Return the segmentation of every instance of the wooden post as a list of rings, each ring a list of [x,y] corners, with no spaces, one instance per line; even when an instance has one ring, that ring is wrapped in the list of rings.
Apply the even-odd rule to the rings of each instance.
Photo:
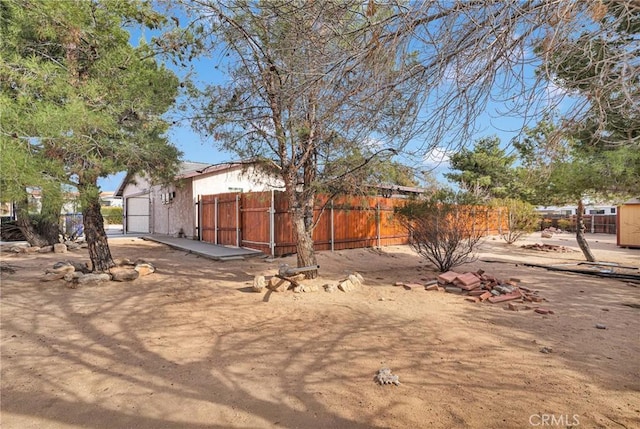
[[[214,244],[218,245],[218,197],[215,197],[214,200]]]
[[[237,247],[240,247],[240,209],[239,198],[239,194],[236,194],[236,239]]]
[[[330,205],[330,237],[331,249],[332,253],[335,249],[334,248],[334,243],[335,239],[334,234],[334,202],[332,198]]]
[[[379,200],[376,205],[376,229],[377,243],[377,247],[380,248],[381,246],[381,236],[380,238],[381,232],[381,218],[380,205]]]

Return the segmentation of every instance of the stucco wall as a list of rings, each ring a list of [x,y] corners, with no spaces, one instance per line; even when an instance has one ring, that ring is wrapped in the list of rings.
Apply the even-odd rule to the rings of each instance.
[[[193,187],[190,179],[185,179],[176,184],[166,187],[154,186],[152,189],[151,199],[152,213],[152,225],[151,232],[157,234],[163,234],[173,236],[179,236],[181,232],[188,238],[193,238],[197,236],[195,229],[196,218],[195,203],[196,202],[193,196]],[[163,193],[165,197],[163,202]]]

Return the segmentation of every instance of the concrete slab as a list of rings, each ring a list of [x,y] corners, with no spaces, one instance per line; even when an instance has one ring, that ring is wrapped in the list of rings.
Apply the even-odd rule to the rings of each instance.
[[[245,258],[266,256],[262,252],[251,249],[217,245],[200,241],[184,238],[180,238],[168,236],[151,234],[140,238],[164,244],[176,249],[187,251],[213,260],[223,261],[245,259]]]

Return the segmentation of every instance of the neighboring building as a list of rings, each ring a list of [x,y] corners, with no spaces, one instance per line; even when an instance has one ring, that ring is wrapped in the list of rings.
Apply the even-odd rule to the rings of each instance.
[[[126,176],[113,196],[122,198],[124,210],[124,233],[151,233],[198,238],[198,217],[197,204],[201,195],[209,195],[230,192],[246,192],[282,189],[282,181],[264,173],[253,163],[227,163],[215,165],[191,162],[182,162],[173,184],[168,186],[154,185],[145,175]]]
[[[121,197],[115,196],[115,192],[111,191],[106,191],[100,193],[101,206],[106,207],[123,207],[123,202]]]
[[[536,211],[544,215],[552,215],[569,216],[577,214],[577,206],[541,206],[536,208]],[[590,215],[617,215],[617,206],[611,205],[585,205],[584,212],[583,214]]]

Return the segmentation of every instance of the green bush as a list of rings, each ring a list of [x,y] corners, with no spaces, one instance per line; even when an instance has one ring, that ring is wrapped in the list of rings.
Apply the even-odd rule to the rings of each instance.
[[[569,219],[559,219],[557,222],[558,228],[564,231],[568,231],[573,230],[573,222]]]
[[[105,225],[111,225],[116,224],[114,225],[122,224],[123,214],[123,207],[101,207],[101,213],[103,217]]]
[[[540,223],[540,218],[531,204],[517,199],[503,199],[493,202],[502,207],[506,208],[507,212],[508,230],[500,234],[501,238],[511,245],[525,235],[535,231]],[[543,226],[547,219],[543,219]]]

